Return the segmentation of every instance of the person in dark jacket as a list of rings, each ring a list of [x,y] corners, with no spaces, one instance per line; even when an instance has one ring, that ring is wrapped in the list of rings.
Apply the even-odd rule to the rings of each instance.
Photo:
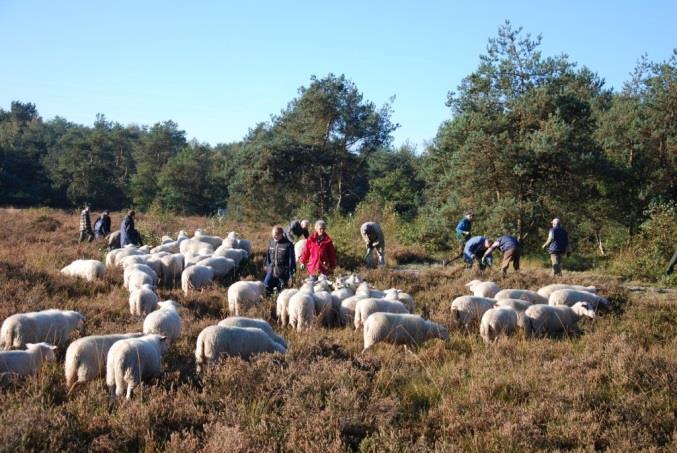
[[[130,244],[141,246],[142,244],[142,239],[140,233],[135,229],[135,225],[134,221],[135,217],[135,210],[129,210],[127,216],[123,220],[120,230],[120,246],[123,247]]]
[[[472,266],[475,260],[477,260],[480,270],[484,270],[487,265],[491,265],[491,253],[485,256],[485,252],[491,247],[493,241],[483,236],[472,236],[465,244],[463,256],[469,270]]]
[[[94,230],[95,238],[97,239],[106,237],[111,231],[111,221],[108,210],[105,210],[97,219],[94,225]]]
[[[361,225],[360,232],[362,238],[366,246],[366,253],[364,258],[368,268],[372,268],[376,267],[376,263],[375,263],[372,255],[374,250],[376,251],[378,258],[378,266],[385,266],[384,250],[385,246],[384,235],[382,229],[378,223],[374,222],[367,222]]]
[[[569,245],[568,234],[566,230],[561,227],[561,222],[559,218],[552,219],[552,227],[549,231],[548,238],[541,248],[545,249],[546,247],[550,255],[553,276],[557,276],[561,275],[562,257],[570,252]]]
[[[483,259],[491,255],[493,251],[497,248],[502,252],[503,256],[501,264],[501,269],[503,277],[507,276],[507,272],[510,262],[512,262],[514,270],[519,271],[520,263],[521,247],[519,241],[515,236],[505,235],[498,238],[485,252],[483,256]]]
[[[331,275],[336,267],[337,263],[336,258],[336,249],[331,238],[326,232],[327,225],[322,219],[315,222],[315,230],[308,239],[299,259],[302,266],[307,266],[307,271],[310,276],[315,277],[320,274]]]
[[[285,236],[286,235],[290,242],[294,243],[302,237],[306,239],[308,238],[310,234],[308,229],[309,225],[309,220],[305,219],[299,221],[298,219],[294,219],[289,225],[285,232]]]
[[[88,242],[92,242],[94,238],[94,233],[92,229],[90,214],[90,209],[88,205],[85,205],[80,215],[80,226],[79,230],[80,234],[79,236],[78,243],[81,243],[87,235],[89,237]]]
[[[473,212],[467,211],[462,219],[458,223],[455,229],[455,236],[459,243],[459,249],[458,254],[449,259],[444,259],[441,264],[444,266],[460,258],[464,257],[464,253],[466,242],[471,238],[472,222],[474,218]]]
[[[263,282],[266,287],[267,294],[271,294],[276,287],[278,291],[286,287],[291,287],[292,282],[292,278],[296,270],[296,261],[294,247],[291,241],[285,236],[283,228],[279,225],[272,227],[272,238],[268,244],[268,250],[264,262],[266,273]]]

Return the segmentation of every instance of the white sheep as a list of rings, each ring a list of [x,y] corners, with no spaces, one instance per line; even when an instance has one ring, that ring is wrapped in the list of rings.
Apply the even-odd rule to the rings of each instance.
[[[150,313],[145,317],[143,325],[143,334],[156,334],[167,337],[168,343],[174,343],[180,337],[182,324],[181,318],[177,310],[181,306],[173,300],[167,300],[158,302],[158,309]]]
[[[401,344],[417,346],[432,338],[440,338],[446,341],[449,338],[448,329],[441,325],[424,319],[417,315],[376,312],[370,315],[365,322],[363,335],[364,345],[363,353],[377,343],[382,341],[394,344]]]
[[[398,289],[392,288],[385,291],[385,299],[390,300],[396,300],[404,304],[408,308],[409,313],[413,313],[415,310],[415,302],[412,296]]]
[[[285,348],[288,348],[286,340],[282,337],[276,334],[268,322],[262,319],[257,319],[242,317],[228,317],[217,324],[218,326],[227,327],[247,327],[258,328],[262,330],[271,337],[271,339]]]
[[[292,288],[290,289],[285,289],[280,292],[276,300],[276,315],[279,325],[284,326],[288,326],[288,310],[289,300],[292,296],[298,292],[298,289]]]
[[[365,299],[369,297],[368,295],[360,294],[356,294],[341,301],[340,310],[340,317],[342,325],[347,326],[353,324],[354,320],[355,312],[355,308],[357,304],[360,300]]]
[[[208,254],[199,254],[185,253],[184,256],[184,264],[185,268],[187,268],[196,264],[201,261],[209,258],[213,256],[214,255]]]
[[[294,244],[294,249],[296,261],[298,262],[302,253],[305,248],[307,240],[307,239],[303,238],[299,240]]]
[[[134,270],[129,276],[127,280],[127,288],[130,293],[144,286],[151,286],[152,288],[156,288],[157,280],[153,278],[153,276],[144,271],[140,270]]]
[[[323,290],[313,292],[313,297],[315,304],[315,312],[319,325],[326,327],[334,327],[340,324],[339,314],[340,312],[340,301],[328,291]]]
[[[555,306],[560,306],[564,305],[568,306],[572,306],[576,303],[581,301],[590,303],[591,307],[596,310],[601,304],[604,308],[608,308],[609,304],[608,299],[586,291],[580,291],[569,289],[554,290],[550,295],[547,304]]]
[[[493,298],[500,291],[500,287],[494,282],[488,281],[473,280],[468,283],[465,286],[469,288],[473,295],[478,297]]]
[[[240,249],[227,248],[222,246],[214,251],[213,256],[222,256],[226,258],[230,259],[234,262],[236,267],[240,267],[240,265],[248,259],[249,255],[247,251]]]
[[[355,329],[358,330],[372,313],[380,312],[391,313],[410,313],[403,303],[395,300],[391,300],[374,298],[366,298],[358,301],[355,307],[354,324]]]
[[[234,283],[228,288],[227,295],[229,311],[229,315],[240,316],[240,314],[258,304],[262,300],[265,293],[265,285],[260,281],[240,281],[235,283]]]
[[[239,239],[237,232],[231,231],[223,241],[222,245],[228,248],[241,249],[247,251],[248,254],[251,254],[251,241],[243,239]]]
[[[188,295],[192,290],[199,290],[211,285],[214,277],[214,272],[212,268],[204,266],[193,265],[185,268],[181,275],[181,285],[184,295]]]
[[[83,278],[89,281],[93,281],[100,278],[103,278],[105,272],[105,268],[102,262],[97,260],[76,260],[71,263],[60,270],[62,274],[73,277]]]
[[[485,343],[490,343],[496,339],[499,335],[511,335],[515,333],[518,323],[518,313],[513,308],[507,307],[500,307],[487,310],[482,316],[480,324],[480,334]]]
[[[565,284],[551,284],[541,288],[536,292],[547,299],[555,291],[562,289],[570,289],[589,292],[595,294],[597,293],[597,288],[594,286],[588,286]]]
[[[76,330],[82,332],[84,325],[85,317],[80,313],[76,311],[53,309],[43,311],[14,314],[5,319],[0,330],[0,346],[3,350],[18,349],[23,349],[27,343],[33,343],[46,342],[63,348],[67,343],[72,332]]]
[[[222,245],[223,239],[217,236],[212,236],[204,234],[203,230],[198,229],[194,232],[194,236],[193,238],[198,240],[209,244],[215,249]]]
[[[547,304],[548,300],[536,292],[528,290],[518,289],[504,289],[495,294],[494,298],[497,300],[504,299],[518,299],[527,301],[533,304]]]
[[[199,238],[190,238],[182,241],[179,245],[179,249],[181,254],[206,255],[210,255],[214,253],[215,248],[209,243],[199,240]]]
[[[106,383],[110,396],[121,397],[126,391],[126,398],[130,400],[134,388],[142,382],[161,375],[161,363],[162,357],[167,351],[168,345],[165,337],[153,334],[135,338],[120,340],[114,343],[108,352],[106,364]]]
[[[451,304],[452,316],[453,321],[460,327],[468,328],[469,324],[476,322],[479,323],[484,312],[494,307],[495,301],[494,299],[476,296],[462,296],[455,299]]]
[[[243,327],[225,327],[216,325],[208,327],[201,331],[197,338],[195,354],[198,374],[206,364],[215,362],[223,356],[234,356],[246,359],[255,354],[278,352],[284,354],[288,351],[284,346],[276,342],[265,332],[259,328]]]
[[[354,295],[354,291],[349,287],[341,287],[336,289],[331,292],[332,296],[336,297],[338,300],[340,302]]]
[[[6,384],[16,377],[35,376],[41,367],[43,362],[55,361],[56,359],[54,352],[58,347],[44,342],[38,343],[26,343],[26,350],[0,352],[0,384]]]
[[[184,256],[179,253],[164,256],[160,259],[162,266],[163,283],[171,286],[175,286],[176,282],[180,281],[182,273],[184,269]]]
[[[128,245],[121,249],[115,250],[118,252],[114,256],[114,266],[121,267],[121,262],[125,257],[133,255],[145,255],[145,252],[132,245]]]
[[[79,385],[95,379],[104,376],[106,369],[106,361],[107,355],[112,345],[119,340],[138,337],[142,335],[141,333],[129,333],[127,334],[120,334],[89,336],[77,339],[70,344],[66,352],[64,367],[66,380],[66,384],[70,393]]]
[[[215,256],[208,258],[204,259],[196,263],[196,265],[206,266],[212,268],[214,272],[214,277],[223,277],[233,271],[235,267],[235,262],[231,259],[221,256]]]
[[[360,283],[355,291],[355,295],[361,295],[372,298],[384,298],[386,292],[373,288],[368,282],[364,281]]]
[[[131,292],[128,300],[129,304],[130,313],[135,316],[145,316],[157,309],[157,306],[159,299],[154,289],[151,285],[145,284],[135,289]]]
[[[495,306],[496,308],[501,307],[508,307],[513,309],[519,313],[524,311],[528,308],[534,304],[525,300],[517,299],[501,299],[496,301]]]
[[[325,291],[327,292],[331,292],[331,287],[328,280],[326,275],[322,274],[317,277],[317,278],[314,284],[313,288],[315,292]]]
[[[578,329],[576,325],[580,318],[587,317],[594,319],[595,312],[587,302],[579,302],[570,307],[564,305],[560,306],[544,305],[543,304],[533,305],[524,312],[525,318],[524,324],[525,333],[528,337],[532,337],[548,335],[551,336],[562,334],[576,333]]]
[[[135,275],[135,285],[138,286],[141,281],[145,281],[152,286],[156,286],[158,281],[158,276],[154,269],[152,269],[149,265],[141,263],[134,263],[129,265],[124,269],[123,276],[123,283],[125,287],[129,289],[130,285],[130,279],[133,274],[139,272],[147,274],[150,280],[146,278],[139,275]]]
[[[315,315],[315,300],[312,292],[302,291],[300,290],[289,298],[288,308],[289,326],[295,328],[301,332],[304,328],[309,329]]]

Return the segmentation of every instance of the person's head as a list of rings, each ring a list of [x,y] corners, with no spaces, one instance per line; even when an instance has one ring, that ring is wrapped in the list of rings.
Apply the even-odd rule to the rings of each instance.
[[[108,216],[109,215],[109,211],[108,210],[104,210],[102,214],[105,216]]]
[[[471,211],[466,211],[465,215],[464,213],[465,218],[472,221],[474,217],[474,213]]]
[[[135,217],[135,212],[132,208],[132,210],[129,210],[127,214],[130,217]]]
[[[284,232],[282,226],[278,225],[276,225],[272,227],[271,235],[274,240],[279,241],[283,236]]]
[[[301,219],[300,225],[302,229],[307,230],[309,226],[310,222],[308,221],[310,220],[304,219],[302,221]]]
[[[83,209],[88,212],[89,212],[90,208],[88,204],[84,204]]]
[[[491,239],[487,238],[485,240],[484,246],[485,244],[485,248],[488,248],[492,246],[493,242]]]
[[[316,232],[320,235],[325,235],[327,226],[325,221],[323,220],[317,220],[314,227],[315,231]]]
[[[552,225],[553,227],[557,227],[560,226],[561,222],[559,218],[554,218],[552,221]]]

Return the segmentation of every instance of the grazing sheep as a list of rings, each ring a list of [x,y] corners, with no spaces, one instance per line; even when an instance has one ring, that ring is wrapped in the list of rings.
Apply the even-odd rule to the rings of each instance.
[[[173,241],[170,237],[170,242],[163,242],[162,244],[151,249],[151,254],[156,254],[162,252],[167,252],[173,254],[180,252],[179,241]]]
[[[199,290],[208,286],[211,285],[214,277],[214,272],[212,268],[204,266],[194,265],[185,268],[181,275],[181,285],[184,295],[188,295],[192,290]]]
[[[115,263],[116,255],[122,251],[124,249],[117,248],[110,251],[106,254],[105,263],[105,267],[107,268],[111,268],[115,267]]]
[[[167,351],[168,345],[165,337],[158,335],[152,334],[140,337],[116,341],[111,347],[107,355],[106,374],[106,382],[110,396],[121,397],[126,392],[126,398],[130,400],[134,388],[142,382],[161,375],[161,363],[162,357]]]
[[[213,256],[222,256],[226,258],[231,259],[235,263],[235,267],[240,267],[240,265],[248,259],[249,255],[245,250],[238,249],[228,248],[221,246],[214,252]]]
[[[209,244],[215,249],[222,245],[223,239],[217,236],[212,236],[204,234],[204,233],[201,229],[197,229],[194,233],[194,237],[192,238]]]
[[[157,304],[159,299],[154,289],[151,285],[145,284],[135,289],[131,292],[128,300],[129,304],[130,313],[135,316],[145,316],[157,309]]]
[[[355,330],[358,330],[372,313],[380,312],[391,313],[410,313],[403,303],[395,300],[391,300],[374,298],[366,298],[358,301],[355,307],[354,324]]]
[[[99,278],[103,278],[105,270],[103,263],[97,260],[76,260],[60,270],[62,274],[73,277],[83,278],[89,281],[93,281]]]
[[[452,316],[453,321],[460,327],[464,327],[467,328],[471,323],[475,322],[479,323],[484,312],[494,307],[495,301],[494,299],[476,296],[462,296],[455,299],[451,304]]]
[[[146,264],[135,263],[130,265],[124,270],[123,277],[123,283],[126,288],[129,288],[130,284],[130,279],[133,274],[139,272],[147,274],[150,278],[150,280],[142,276],[138,275],[135,276],[135,285],[138,286],[139,282],[144,281],[153,286],[157,286],[158,278],[157,273],[149,266]]]
[[[331,292],[332,296],[336,297],[337,298],[339,302],[341,302],[346,299],[353,296],[354,292],[351,288],[347,287],[339,287]]]
[[[43,362],[56,361],[54,351],[57,347],[44,342],[38,343],[26,343],[26,350],[14,351],[0,352],[0,384],[4,385],[12,381],[12,378],[30,376],[35,376],[41,367]]]
[[[474,296],[488,298],[493,298],[500,291],[500,287],[496,283],[489,281],[484,282],[479,280],[473,280],[465,285],[472,292]]]
[[[196,264],[201,261],[212,257],[212,255],[210,254],[199,254],[185,253],[184,256],[184,264],[185,268],[187,268]]]
[[[89,336],[78,339],[70,344],[66,352],[64,368],[65,370],[66,384],[70,393],[79,385],[95,379],[99,377],[103,377],[106,369],[106,361],[107,355],[112,345],[116,342],[124,339],[140,337],[142,333],[129,333],[127,334],[118,334],[94,336]]]
[[[329,292],[324,290],[322,291],[317,291],[313,293],[313,297],[315,304],[315,312],[319,325],[326,327],[335,327],[340,325],[340,301]]]
[[[83,331],[85,318],[82,314],[76,311],[51,309],[38,312],[31,312],[12,315],[5,319],[0,330],[0,346],[3,350],[18,349],[23,349],[27,343],[33,343],[46,342],[64,348],[74,330]]]
[[[297,263],[302,253],[305,248],[307,240],[307,239],[303,238],[298,241],[294,244],[294,250]]]
[[[251,253],[251,242],[248,240],[238,238],[238,233],[231,231],[223,241],[223,245],[228,248],[239,249],[245,250],[250,256]]]
[[[374,288],[370,285],[365,281],[360,283],[355,291],[355,295],[361,295],[372,298],[384,298],[386,294],[384,292]]]
[[[396,300],[404,304],[408,308],[409,313],[413,313],[415,309],[415,302],[412,296],[398,289],[393,288],[385,291],[385,299],[390,300]]]
[[[312,293],[304,291],[300,291],[290,297],[288,306],[289,326],[302,332],[303,328],[309,329],[315,315],[315,300]]]
[[[145,255],[146,253],[140,250],[134,246],[130,245],[120,249],[115,253],[114,258],[114,265],[119,268],[123,259],[128,256],[137,255]]]
[[[264,331],[259,328],[243,327],[226,327],[217,325],[208,327],[201,331],[197,338],[195,354],[197,366],[197,373],[201,372],[202,367],[218,360],[223,356],[235,356],[247,359],[255,354],[280,352],[285,355],[288,349],[276,342]]]
[[[485,343],[490,343],[496,339],[499,335],[511,335],[515,333],[518,323],[518,313],[513,309],[509,307],[500,307],[487,310],[482,316],[480,324],[480,334]]]
[[[562,289],[553,292],[546,303],[555,306],[560,306],[564,305],[568,306],[572,306],[576,303],[582,301],[590,303],[591,307],[596,310],[601,304],[604,308],[608,308],[609,303],[607,299],[598,295],[584,291],[580,291],[568,289]]]
[[[158,302],[159,309],[148,314],[144,320],[143,329],[143,334],[156,334],[167,337],[168,343],[173,343],[180,337],[181,331],[181,318],[177,310],[180,306],[178,303],[172,300]]]
[[[340,309],[340,318],[342,325],[346,326],[354,324],[355,308],[357,304],[360,300],[365,299],[369,297],[368,295],[360,294],[356,294],[353,296],[349,297],[341,302]]]
[[[364,323],[364,334],[363,332],[364,346],[363,353],[377,343],[382,341],[394,344],[403,344],[407,345],[418,346],[427,340],[434,338],[440,338],[446,341],[449,338],[448,329],[441,325],[424,319],[417,315],[376,312],[370,315]]]
[[[567,334],[576,333],[578,330],[576,325],[580,318],[584,316],[594,319],[595,312],[587,302],[579,302],[570,307],[565,305],[561,306],[543,305],[544,304],[533,305],[524,312],[525,317],[524,326],[526,337],[553,336],[561,334]]]
[[[283,289],[279,294],[276,301],[276,316],[278,321],[278,325],[284,326],[288,326],[288,310],[289,300],[292,296],[298,292],[298,289]]]
[[[173,287],[181,279],[181,275],[184,269],[184,256],[179,253],[164,256],[160,259],[162,266],[163,283]]]
[[[153,276],[146,272],[139,270],[134,270],[129,276],[127,283],[127,288],[130,293],[142,287],[147,285],[153,288],[157,287],[156,286],[157,280],[152,277]]]
[[[212,268],[214,272],[214,277],[223,277],[232,272],[235,267],[235,262],[231,259],[221,256],[214,256],[209,258],[201,260],[195,264]]]
[[[285,348],[288,348],[287,343],[284,338],[276,334],[268,322],[262,319],[255,319],[243,317],[228,317],[217,324],[218,326],[227,327],[245,327],[258,328],[264,331],[271,339]]]
[[[233,284],[228,288],[227,295],[229,311],[229,315],[240,316],[240,314],[258,304],[262,300],[265,293],[265,285],[260,281],[240,281]]]
[[[496,300],[495,306],[496,308],[503,307],[508,307],[513,309],[519,313],[524,311],[528,308],[533,305],[533,304],[525,300],[517,299],[504,299]]]
[[[495,294],[494,298],[497,300],[504,299],[518,299],[527,301],[533,304],[548,304],[547,299],[540,295],[536,292],[528,290],[516,289],[504,289]]]
[[[598,289],[594,286],[571,285],[569,284],[551,284],[541,288],[536,292],[547,299],[555,291],[562,289],[571,289],[579,291],[584,291],[596,294]]]
[[[204,242],[196,238],[190,238],[182,241],[179,245],[179,249],[181,254],[206,255],[212,255],[215,249],[210,243]]]

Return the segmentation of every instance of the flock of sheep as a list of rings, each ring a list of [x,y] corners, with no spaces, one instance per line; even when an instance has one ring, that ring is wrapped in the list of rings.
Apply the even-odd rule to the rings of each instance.
[[[225,239],[206,235],[199,229],[192,238],[182,231],[175,240],[165,236],[158,247],[127,247],[109,252],[104,263],[94,260],[77,260],[61,270],[63,274],[90,280],[103,277],[106,268],[122,267],[123,283],[129,292],[129,309],[133,316],[144,316],[143,333],[133,333],[87,336],[72,342],[66,350],[64,368],[69,391],[86,382],[104,376],[111,396],[131,398],[133,389],[142,382],[160,376],[162,357],[181,335],[182,321],[179,312],[180,305],[173,300],[159,301],[157,286],[173,287],[180,281],[184,294],[206,287],[216,278],[236,272],[249,256],[252,245],[232,231]],[[412,296],[397,289],[379,290],[355,274],[330,281],[324,276],[306,280],[301,287],[282,290],[275,301],[278,325],[302,331],[314,326],[333,327],[354,326],[355,330],[363,329],[364,352],[379,342],[417,346],[432,338],[449,339],[448,328],[414,314],[415,302]],[[584,316],[592,318],[599,307],[608,307],[608,300],[595,294],[597,288],[561,284],[547,285],[536,292],[522,289],[500,289],[496,283],[474,280],[466,285],[473,294],[456,298],[451,304],[453,327],[467,329],[476,324],[485,342],[492,342],[500,335],[512,335],[521,327],[527,337],[575,333],[577,321]],[[266,287],[259,281],[238,281],[228,287],[227,296],[230,317],[202,330],[197,338],[195,352],[197,371],[225,356],[238,356],[246,359],[258,353],[286,353],[289,345],[265,320],[243,317],[248,311],[263,300]],[[83,329],[85,317],[74,311],[52,309],[39,312],[16,314],[5,319],[0,330],[0,383],[18,376],[35,375],[45,361],[56,361],[55,348],[65,348],[72,333]]]

